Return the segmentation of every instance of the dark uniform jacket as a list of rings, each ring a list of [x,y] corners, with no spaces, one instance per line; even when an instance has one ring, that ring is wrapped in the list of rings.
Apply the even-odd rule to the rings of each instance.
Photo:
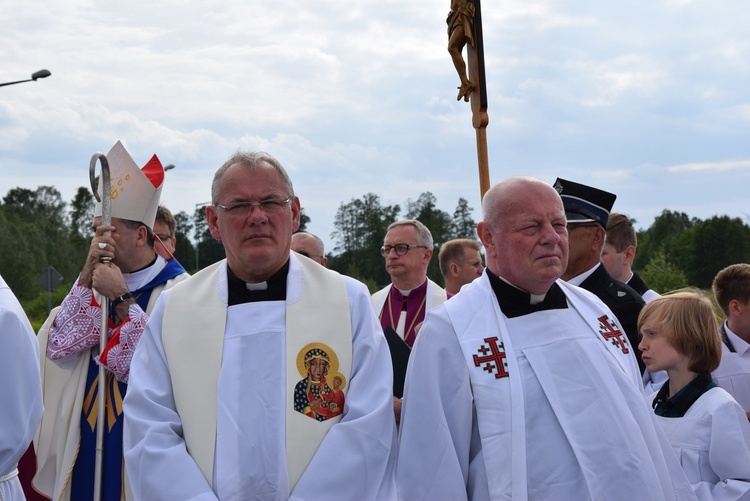
[[[611,276],[603,265],[599,265],[593,273],[581,283],[580,287],[593,293],[605,303],[615,315],[620,325],[624,330],[636,356],[641,373],[646,369],[641,358],[641,353],[638,349],[639,339],[637,328],[638,315],[645,303],[641,295],[629,286]]]
[[[641,278],[637,273],[633,272],[633,273],[630,279],[627,283],[627,285],[634,289],[637,292],[643,296],[650,288],[645,284]]]

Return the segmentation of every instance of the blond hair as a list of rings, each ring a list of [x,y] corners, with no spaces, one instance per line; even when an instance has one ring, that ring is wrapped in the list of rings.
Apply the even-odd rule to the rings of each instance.
[[[701,294],[698,290],[691,289],[674,292],[657,298],[645,304],[638,317],[638,332],[642,330],[644,325],[648,323],[662,330],[670,345],[681,354],[689,358],[689,370],[697,373],[716,370],[721,358],[721,337],[718,327],[718,322],[710,300]]]

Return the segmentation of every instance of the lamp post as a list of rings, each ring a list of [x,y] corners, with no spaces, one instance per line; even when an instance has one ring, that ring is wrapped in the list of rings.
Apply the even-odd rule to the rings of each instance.
[[[32,74],[30,79],[23,80],[3,83],[0,83],[0,87],[10,85],[27,82],[31,81],[35,81],[39,79],[44,78],[51,76],[51,72],[45,69],[42,69]]]

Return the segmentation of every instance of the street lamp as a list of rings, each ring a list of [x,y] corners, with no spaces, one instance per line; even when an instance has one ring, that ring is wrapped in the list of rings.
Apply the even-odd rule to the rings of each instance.
[[[11,85],[25,82],[34,81],[51,76],[51,72],[45,69],[43,69],[36,72],[31,75],[31,79],[17,81],[2,83],[0,83],[0,87],[3,86]]]

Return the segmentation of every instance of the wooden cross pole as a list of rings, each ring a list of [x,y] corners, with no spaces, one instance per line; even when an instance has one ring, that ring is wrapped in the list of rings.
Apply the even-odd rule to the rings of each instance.
[[[472,112],[472,123],[476,131],[477,155],[479,172],[480,194],[482,198],[490,186],[489,175],[489,166],[486,129],[489,122],[485,75],[483,37],[480,0],[451,0],[451,9],[447,21],[448,25],[449,43],[448,49],[461,80],[457,99],[470,100]],[[464,45],[467,47],[468,70],[468,79],[466,75],[466,66],[461,55]]]

